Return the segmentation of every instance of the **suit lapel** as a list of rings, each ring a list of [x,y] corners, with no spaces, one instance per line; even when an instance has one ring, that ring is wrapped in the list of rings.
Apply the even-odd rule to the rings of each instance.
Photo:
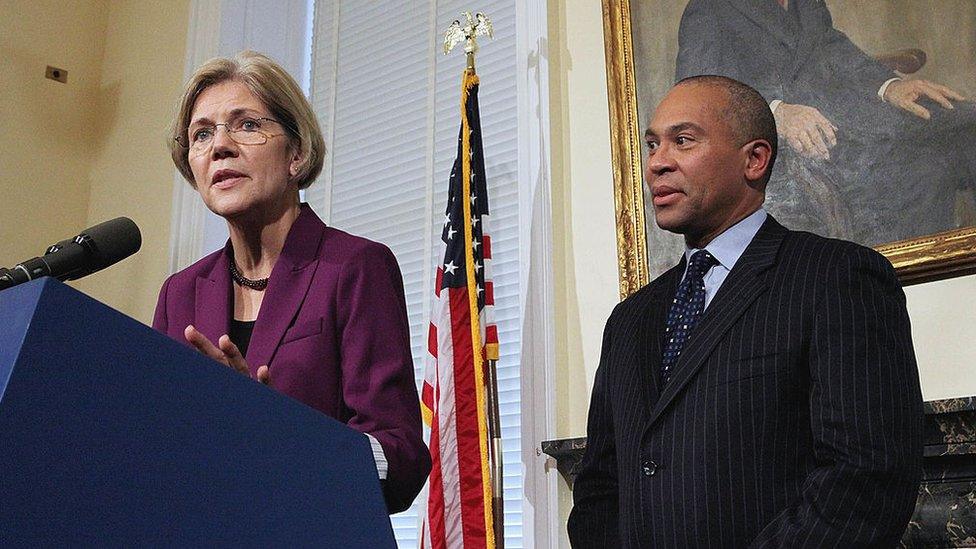
[[[247,353],[245,357],[253,375],[260,365],[270,365],[276,351],[286,331],[295,319],[307,293],[318,264],[318,252],[324,232],[325,226],[306,204],[302,204],[302,211],[290,230],[281,253],[272,271],[262,305],[255,323]]]
[[[210,272],[196,278],[195,295],[194,326],[216,346],[219,337],[229,332],[229,320],[231,312],[231,293],[229,267],[228,243],[223,252],[218,257]]]
[[[670,381],[664,388],[652,411],[649,424],[653,424],[662,413],[701,368],[714,348],[722,339],[725,333],[755,299],[769,288],[766,279],[769,269],[774,263],[780,245],[788,230],[769,216],[725,280],[703,315],[674,366]]]
[[[730,0],[730,5],[761,27],[772,36],[793,50],[796,46],[796,40],[792,21],[788,13],[782,8],[777,5],[775,0]]]
[[[651,291],[646,303],[642,308],[641,326],[639,330],[638,353],[641,353],[637,362],[640,381],[639,385],[644,394],[644,399],[648,404],[646,410],[650,410],[659,395],[660,371],[663,351],[661,345],[661,335],[664,331],[667,314],[684,270],[684,259],[678,265],[663,275],[656,286]]]

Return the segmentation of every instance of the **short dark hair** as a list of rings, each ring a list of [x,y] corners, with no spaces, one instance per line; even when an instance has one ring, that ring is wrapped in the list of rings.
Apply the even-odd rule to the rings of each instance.
[[[755,89],[737,80],[728,77],[716,75],[699,75],[685,78],[677,82],[674,86],[697,84],[718,87],[728,92],[729,103],[726,113],[726,117],[733,131],[742,144],[758,139],[766,140],[771,146],[770,162],[763,180],[764,184],[768,182],[778,152],[778,140],[775,119],[766,99]]]

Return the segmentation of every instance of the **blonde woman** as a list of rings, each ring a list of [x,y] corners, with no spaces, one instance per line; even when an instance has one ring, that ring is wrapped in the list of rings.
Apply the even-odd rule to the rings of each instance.
[[[215,58],[197,69],[188,82],[180,102],[170,147],[175,165],[211,211],[227,220],[230,237],[225,247],[168,278],[161,288],[153,328],[370,436],[390,512],[406,510],[420,490],[430,469],[430,455],[422,440],[419,405],[414,380],[402,279],[396,260],[386,246],[326,226],[307,205],[299,202],[299,190],[309,186],[322,169],[325,145],[313,111],[293,78],[271,59],[247,50],[233,58]]]

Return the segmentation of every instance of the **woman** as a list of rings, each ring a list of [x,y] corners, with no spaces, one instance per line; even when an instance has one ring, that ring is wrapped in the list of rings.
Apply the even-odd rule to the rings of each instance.
[[[201,66],[189,80],[179,106],[170,149],[175,165],[211,211],[227,220],[230,237],[225,247],[168,278],[162,286],[152,327],[217,360],[369,435],[390,512],[408,508],[421,488],[430,469],[430,455],[422,440],[419,405],[414,380],[402,279],[395,258],[385,246],[326,226],[306,204],[299,203],[299,190],[309,186],[322,169],[325,146],[314,113],[295,81],[271,59],[253,52],[243,52],[233,59],[216,58]]]

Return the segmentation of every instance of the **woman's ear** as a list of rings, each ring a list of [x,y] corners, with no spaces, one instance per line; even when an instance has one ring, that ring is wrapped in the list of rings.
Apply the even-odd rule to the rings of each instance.
[[[289,166],[289,173],[292,178],[297,175],[301,166],[303,158],[300,151],[296,151],[291,162]]]

